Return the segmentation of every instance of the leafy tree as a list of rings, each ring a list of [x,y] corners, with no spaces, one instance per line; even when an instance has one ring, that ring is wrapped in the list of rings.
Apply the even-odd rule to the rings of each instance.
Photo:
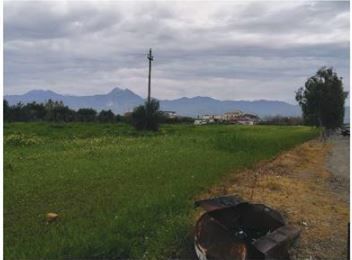
[[[70,122],[75,121],[76,117],[76,112],[68,107],[66,106],[57,106],[53,109],[52,113],[53,112],[55,120],[53,121],[60,122]]]
[[[159,101],[153,99],[149,102],[144,102],[146,103],[135,108],[131,116],[132,123],[134,127],[138,130],[148,130],[157,131],[159,128],[159,124],[161,116],[161,114],[159,110],[160,104],[159,106]]]
[[[294,117],[282,116],[278,115],[276,116],[269,116],[260,121],[259,124],[264,125],[302,125],[303,123],[303,121],[301,117]]]
[[[84,122],[92,122],[96,120],[96,117],[97,113],[94,109],[90,108],[82,108],[78,110],[77,113],[78,120]]]
[[[124,120],[123,116],[122,116],[118,114],[115,116],[115,122],[122,122]]]
[[[9,121],[10,119],[10,115],[11,109],[9,105],[7,100],[3,100],[3,113],[4,121]]]
[[[39,104],[35,102],[34,102],[26,104],[23,108],[22,108],[24,116],[26,117],[26,121],[33,121],[44,120],[46,115],[46,110],[44,105],[43,104]]]
[[[110,122],[110,123],[114,122],[115,118],[115,117],[114,113],[110,110],[103,110],[99,113],[98,117],[98,121],[101,122]]]
[[[337,73],[333,71],[333,68],[322,67],[322,68],[318,70],[316,74],[308,79],[305,83],[305,88],[301,87],[296,93],[296,99],[302,109],[303,117],[305,124],[323,127],[325,134],[325,129],[335,129],[343,124],[344,112],[344,103],[348,93],[343,91],[343,87],[342,78],[338,77]]]
[[[20,102],[15,105],[11,107],[10,114],[10,121],[26,121],[26,117],[24,113],[23,112],[23,107],[24,105]]]
[[[146,109],[144,105],[141,105],[135,108],[134,109],[131,115],[131,121],[133,126],[138,130],[145,130],[146,128]]]
[[[72,112],[68,107],[64,106],[63,102],[61,101],[52,101],[50,98],[47,103],[45,105],[46,114],[45,119],[49,121],[60,122],[66,122],[71,120],[69,120],[72,116]]]

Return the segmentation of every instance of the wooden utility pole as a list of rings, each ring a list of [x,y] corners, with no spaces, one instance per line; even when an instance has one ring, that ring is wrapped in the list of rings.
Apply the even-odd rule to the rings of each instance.
[[[153,61],[152,50],[151,48],[149,51],[149,53],[147,57],[149,61],[149,67],[148,82],[148,104],[150,103],[151,97],[151,62]]]

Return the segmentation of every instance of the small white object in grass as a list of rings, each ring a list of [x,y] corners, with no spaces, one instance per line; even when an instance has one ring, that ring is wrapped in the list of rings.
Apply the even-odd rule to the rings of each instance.
[[[50,223],[58,219],[58,214],[51,212],[49,214],[48,212],[46,216],[47,222],[48,223]]]

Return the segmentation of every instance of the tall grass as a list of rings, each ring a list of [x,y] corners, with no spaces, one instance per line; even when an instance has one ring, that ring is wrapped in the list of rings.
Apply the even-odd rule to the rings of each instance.
[[[193,197],[220,181],[220,177],[235,169],[249,167],[259,160],[271,158],[281,151],[317,136],[317,131],[308,127],[234,126],[207,126],[197,127],[184,125],[162,126],[160,133],[139,133],[125,125],[78,123],[61,125],[42,123],[17,123],[5,125],[4,174],[4,251],[6,259],[71,258],[97,257],[102,258],[163,258],[171,255],[177,256],[182,247],[189,243],[188,236],[192,228],[191,215],[193,208]],[[58,221],[46,225],[45,216],[46,212],[55,212],[59,214]],[[37,141],[31,142],[22,141],[27,137]]]

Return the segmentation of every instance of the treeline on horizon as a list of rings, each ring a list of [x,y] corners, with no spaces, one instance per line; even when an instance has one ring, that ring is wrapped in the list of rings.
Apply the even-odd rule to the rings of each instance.
[[[3,100],[4,122],[34,122],[38,121],[57,122],[89,122],[112,123],[124,122],[129,123],[131,122],[131,113],[127,113],[124,115],[115,114],[110,110],[102,110],[99,112],[92,108],[81,108],[77,110],[74,110],[65,105],[62,101],[54,101],[50,99],[45,103],[30,102],[26,104],[20,103],[10,106],[7,100]],[[193,119],[189,117],[168,118],[167,116],[161,115],[160,118],[161,123],[183,123],[187,122],[189,123],[193,122]]]
[[[38,121],[57,122],[88,122],[111,123],[117,123],[122,122],[131,123],[131,113],[127,113],[124,115],[115,114],[110,110],[102,110],[98,113],[95,109],[89,108],[81,108],[77,110],[74,110],[64,105],[63,101],[54,101],[49,99],[46,103],[31,102],[26,104],[20,103],[10,106],[7,100],[4,100],[4,122],[34,122]],[[264,117],[259,123],[262,125],[304,125],[302,117],[277,116]],[[162,123],[193,123],[194,119],[190,117],[183,117],[169,118],[166,116],[161,115],[160,119]]]
[[[304,125],[303,118],[298,116],[281,116],[278,115],[274,116],[266,117],[259,122],[259,124],[264,125]]]

